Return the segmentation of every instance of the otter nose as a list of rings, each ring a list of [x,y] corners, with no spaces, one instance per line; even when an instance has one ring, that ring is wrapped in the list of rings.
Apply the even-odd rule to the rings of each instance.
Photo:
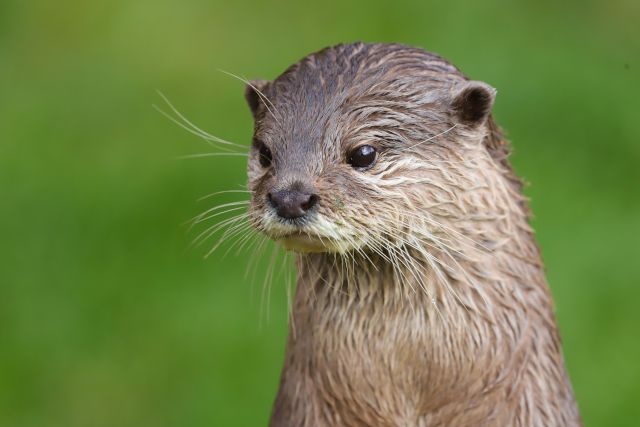
[[[283,218],[292,219],[298,218],[304,216],[308,210],[312,208],[317,203],[318,199],[316,195],[298,191],[288,191],[273,191],[268,193],[268,197],[269,201],[276,211],[277,215]]]

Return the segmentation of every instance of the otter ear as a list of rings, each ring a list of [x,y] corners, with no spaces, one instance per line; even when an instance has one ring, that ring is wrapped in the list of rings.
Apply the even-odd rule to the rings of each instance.
[[[245,90],[245,98],[255,119],[257,113],[258,107],[262,101],[263,94],[267,87],[270,82],[266,80],[252,80],[246,85]]]
[[[490,113],[495,99],[496,90],[484,82],[476,81],[468,81],[457,88],[451,105],[459,120],[464,124],[471,126],[475,126],[484,122]]]

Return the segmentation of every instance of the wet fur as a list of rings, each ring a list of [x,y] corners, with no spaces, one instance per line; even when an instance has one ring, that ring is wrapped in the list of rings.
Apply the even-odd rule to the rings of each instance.
[[[276,240],[295,228],[318,238],[325,244],[327,252],[297,255],[298,282],[280,387],[271,418],[271,426],[580,426],[579,416],[564,365],[553,307],[537,245],[528,222],[529,212],[521,187],[508,162],[509,146],[490,114],[495,91],[484,83],[470,81],[448,62],[422,50],[394,44],[355,44],[331,47],[300,60],[272,82],[254,82],[247,88],[247,99],[255,117],[255,140],[268,145],[274,157],[270,168],[262,168],[257,159],[257,143],[249,158],[250,220],[256,228]],[[292,187],[308,189],[319,195],[320,204],[302,221],[282,222],[266,204],[267,191]],[[370,170],[356,171],[344,161],[349,150],[363,143],[374,145],[381,154]]]

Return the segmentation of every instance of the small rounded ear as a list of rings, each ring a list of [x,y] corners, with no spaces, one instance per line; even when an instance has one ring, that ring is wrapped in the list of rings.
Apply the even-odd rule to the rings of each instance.
[[[453,101],[451,105],[457,116],[462,123],[473,126],[483,123],[490,113],[495,99],[496,91],[494,88],[483,82],[477,81],[468,81],[463,84],[456,90]]]
[[[263,92],[267,87],[270,81],[264,80],[253,80],[249,81],[245,88],[245,98],[255,119],[257,112],[258,108],[263,101],[264,96]]]

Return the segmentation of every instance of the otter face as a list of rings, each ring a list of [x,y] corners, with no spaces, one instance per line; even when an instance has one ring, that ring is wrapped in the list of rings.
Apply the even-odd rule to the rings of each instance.
[[[355,44],[329,48],[307,57],[291,67],[273,82],[255,81],[248,84],[245,96],[256,121],[248,168],[249,188],[251,192],[250,219],[256,228],[288,249],[303,252],[384,251],[385,246],[406,243],[406,237],[428,208],[437,217],[440,204],[451,198],[451,190],[461,182],[444,173],[446,162],[458,162],[465,152],[487,152],[482,143],[495,91],[484,83],[467,81],[454,67],[438,57],[421,50],[398,45],[376,45]]]

